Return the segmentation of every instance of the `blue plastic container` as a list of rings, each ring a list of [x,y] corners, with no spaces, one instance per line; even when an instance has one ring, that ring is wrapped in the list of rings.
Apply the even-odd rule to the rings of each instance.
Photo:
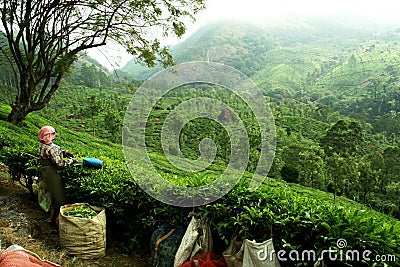
[[[86,167],[96,169],[101,169],[104,163],[103,161],[95,158],[84,158],[83,161],[83,166]]]

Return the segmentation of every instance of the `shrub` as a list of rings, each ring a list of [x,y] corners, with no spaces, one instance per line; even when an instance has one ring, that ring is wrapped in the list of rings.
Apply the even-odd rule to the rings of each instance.
[[[70,202],[85,202],[92,205],[105,207],[111,232],[115,236],[127,240],[126,247],[147,249],[152,232],[165,222],[186,227],[188,221],[187,216],[190,211],[194,211],[198,214],[208,216],[212,224],[215,242],[220,250],[224,249],[234,232],[238,230],[239,236],[260,241],[273,237],[276,251],[294,249],[299,250],[313,249],[320,253],[324,250],[338,248],[338,240],[345,239],[347,243],[346,249],[363,251],[370,250],[375,255],[394,255],[400,260],[400,223],[396,220],[339,196],[335,203],[331,194],[287,183],[280,180],[268,179],[255,192],[249,192],[247,188],[251,175],[247,173],[231,192],[213,203],[193,209],[169,206],[152,198],[141,189],[132,177],[125,163],[124,157],[120,146],[83,134],[73,132],[57,126],[60,144],[75,153],[79,159],[85,156],[95,157],[104,161],[103,169],[93,170],[79,166],[62,170],[62,176],[66,183]],[[13,162],[17,166],[25,166],[27,160],[24,153],[35,153],[37,143],[36,134],[42,124],[51,124],[37,117],[29,118],[20,129],[0,120],[1,161],[9,164]],[[179,179],[182,174],[169,169],[159,154],[153,153],[156,163],[165,166],[159,170],[161,175],[171,176],[175,173]],[[310,263],[292,262],[281,262],[281,266],[296,266]],[[146,171],[145,166],[135,166],[138,176]],[[359,262],[357,266],[373,266],[374,262]],[[385,262],[389,266],[398,266],[398,262]],[[191,176],[186,176],[184,181],[189,181]],[[335,266],[341,266],[338,261]]]

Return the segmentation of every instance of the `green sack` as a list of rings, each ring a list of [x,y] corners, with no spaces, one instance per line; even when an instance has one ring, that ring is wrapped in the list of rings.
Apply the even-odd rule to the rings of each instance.
[[[150,243],[151,253],[152,267],[173,267],[175,255],[180,245],[182,239],[185,233],[185,229],[175,229],[172,225],[168,224],[163,224],[161,227],[153,232]]]

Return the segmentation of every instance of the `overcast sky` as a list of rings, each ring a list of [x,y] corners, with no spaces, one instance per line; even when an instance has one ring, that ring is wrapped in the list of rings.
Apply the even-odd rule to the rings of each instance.
[[[194,33],[200,27],[209,21],[226,18],[235,19],[252,22],[270,18],[293,14],[317,14],[322,15],[326,14],[333,15],[347,14],[352,13],[364,16],[370,20],[381,21],[395,20],[400,21],[400,0],[206,0],[206,6],[208,7],[197,15],[195,23],[186,23],[188,29],[185,38]],[[122,53],[115,55],[115,48],[108,49],[103,47],[89,52],[90,55],[95,57],[100,63],[111,69],[109,62],[114,62],[114,68],[122,67],[130,58],[127,54]],[[175,43],[180,40],[175,39],[173,40],[168,40],[168,43]]]
[[[189,29],[189,34],[208,21],[217,19],[230,18],[246,21],[258,21],[270,18],[293,14],[330,15],[336,15],[352,13],[363,16],[371,20],[378,21],[382,21],[395,20],[400,21],[400,0],[206,0],[207,9],[197,15],[196,23],[187,25]]]
[[[209,18],[214,18],[223,16],[228,17],[239,18],[249,20],[281,15],[289,13],[314,14],[318,14],[322,13],[329,14],[337,14],[347,12],[352,12],[364,15],[371,18],[382,19],[389,17],[399,16],[400,12],[399,9],[400,5],[398,0],[245,0],[207,0],[207,10],[203,12],[200,17]]]

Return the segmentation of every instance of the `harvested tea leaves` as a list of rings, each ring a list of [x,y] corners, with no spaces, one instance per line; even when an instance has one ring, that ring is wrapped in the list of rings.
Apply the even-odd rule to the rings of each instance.
[[[89,207],[85,206],[77,206],[75,207],[65,214],[65,215],[74,217],[91,219],[97,215],[96,211],[95,211]]]

